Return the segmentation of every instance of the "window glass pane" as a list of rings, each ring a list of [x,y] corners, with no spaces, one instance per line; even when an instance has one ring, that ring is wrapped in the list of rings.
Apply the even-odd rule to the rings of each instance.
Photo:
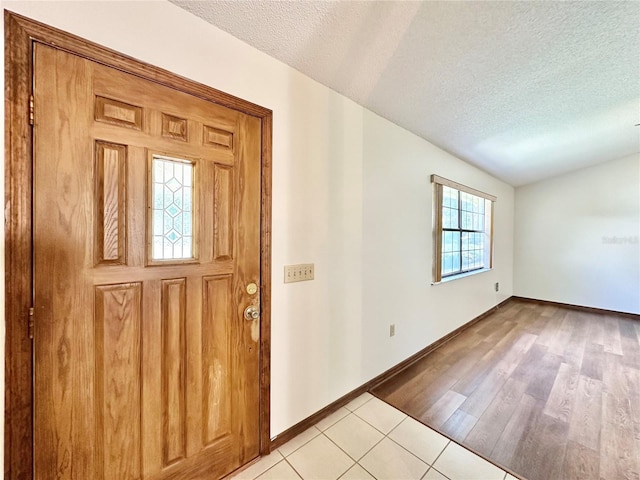
[[[452,271],[455,272],[459,272],[461,268],[461,254],[458,250],[458,252],[454,253],[452,259],[453,257],[453,264]]]
[[[448,275],[446,274],[450,273],[451,263],[450,258],[450,254],[448,253],[443,252],[442,255],[442,274],[444,275]]]
[[[473,214],[469,212],[463,211],[461,216],[462,222],[461,228],[464,229],[473,229]]]
[[[468,252],[464,251],[466,252],[462,252],[461,257],[462,255],[462,268],[461,266],[462,271],[466,271],[470,269],[469,264],[469,256]]]
[[[473,199],[471,195],[465,192],[459,192],[460,194],[460,203],[462,211],[472,211],[473,207]]]
[[[452,251],[459,251],[460,249],[460,232],[455,231],[450,233],[452,241]]]
[[[449,252],[451,251],[450,238],[450,232],[446,231],[442,233],[442,252],[444,253]]]
[[[443,206],[455,208],[458,209],[458,191],[447,186],[443,186]]]
[[[193,164],[189,161],[153,155],[152,164],[152,229],[152,260],[188,259],[193,258],[192,239],[192,188]]]
[[[443,207],[443,211],[442,228],[458,228],[458,210],[447,207]]]

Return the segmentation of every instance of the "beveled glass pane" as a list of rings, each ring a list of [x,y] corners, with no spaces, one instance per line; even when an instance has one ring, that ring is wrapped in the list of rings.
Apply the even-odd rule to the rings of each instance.
[[[177,258],[183,258],[182,255],[182,240],[180,239],[174,244],[173,249],[174,247],[173,254],[176,259]]]
[[[153,247],[152,256],[153,258],[157,258],[157,257],[162,255],[163,237],[160,235],[153,237],[153,244],[152,249]]]
[[[173,258],[173,245],[170,240],[166,237],[164,237],[163,242],[164,242],[164,246],[162,256],[163,254],[163,259],[169,259]]]
[[[192,202],[193,164],[186,160],[154,155],[152,162],[152,212],[151,216],[153,237],[152,246],[152,260],[172,260],[193,258],[193,242],[192,235],[193,229]]]
[[[161,189],[155,188],[155,184],[154,183],[153,202],[153,208],[156,209],[162,209],[163,205],[163,197]]]
[[[158,210],[154,209],[153,214],[153,218],[152,222],[153,226],[153,235],[156,236],[161,236],[163,232],[163,225],[162,221],[163,217],[163,213],[162,210]]]
[[[185,184],[185,188],[183,190],[183,210],[186,211],[192,211],[192,190],[191,188],[187,188]]]
[[[170,214],[166,211],[164,211],[163,220],[163,234],[167,234],[171,231],[172,227],[172,218]]]
[[[153,167],[153,178],[157,180],[154,181],[158,181],[162,182],[163,176],[163,166],[159,163],[154,163],[152,169]]]
[[[164,175],[162,179],[162,183],[167,183],[173,176],[173,165],[170,160],[169,162],[162,161],[162,163],[164,171]]]
[[[184,205],[183,200],[184,194],[184,190],[181,186],[175,193],[174,191],[173,200],[174,204],[182,210],[183,210]]]

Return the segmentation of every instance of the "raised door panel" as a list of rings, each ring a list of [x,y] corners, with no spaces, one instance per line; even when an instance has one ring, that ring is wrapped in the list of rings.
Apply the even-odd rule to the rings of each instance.
[[[162,351],[161,355],[162,397],[162,434],[163,466],[168,466],[186,457],[186,397],[187,393],[186,378],[186,294],[186,278],[162,280]]]
[[[96,435],[97,465],[96,478],[105,478],[137,479],[142,478],[142,457],[141,418],[142,414],[141,391],[141,323],[142,285],[138,283],[119,285],[97,286],[95,292],[95,347]]]
[[[232,277],[230,275],[219,277],[203,277],[202,352],[203,393],[202,398],[202,437],[203,445],[207,446],[231,432],[231,395],[232,390],[230,381],[232,374],[230,362],[231,357],[230,344],[231,332],[229,319],[233,317],[230,310],[232,291]]]
[[[95,145],[96,162],[95,167],[95,177],[96,181],[95,192],[96,220],[96,264],[126,264],[126,156],[127,150],[126,146],[97,141]]]

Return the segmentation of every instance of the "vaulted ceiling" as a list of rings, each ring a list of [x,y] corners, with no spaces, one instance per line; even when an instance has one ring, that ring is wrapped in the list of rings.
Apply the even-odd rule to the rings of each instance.
[[[600,162],[640,153],[640,107],[640,2],[524,1],[224,1],[170,0],[177,5],[442,148],[515,186],[525,184]]]

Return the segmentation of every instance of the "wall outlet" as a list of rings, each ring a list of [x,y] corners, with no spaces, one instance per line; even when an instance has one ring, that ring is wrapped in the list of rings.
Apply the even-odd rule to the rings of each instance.
[[[284,283],[288,283],[304,281],[313,280],[314,278],[314,264],[312,263],[309,264],[285,265],[284,270]]]
[[[496,292],[500,291],[499,290],[499,282],[496,282],[494,287]]]
[[[395,335],[395,324],[390,324],[389,329],[389,336],[392,337]]]

